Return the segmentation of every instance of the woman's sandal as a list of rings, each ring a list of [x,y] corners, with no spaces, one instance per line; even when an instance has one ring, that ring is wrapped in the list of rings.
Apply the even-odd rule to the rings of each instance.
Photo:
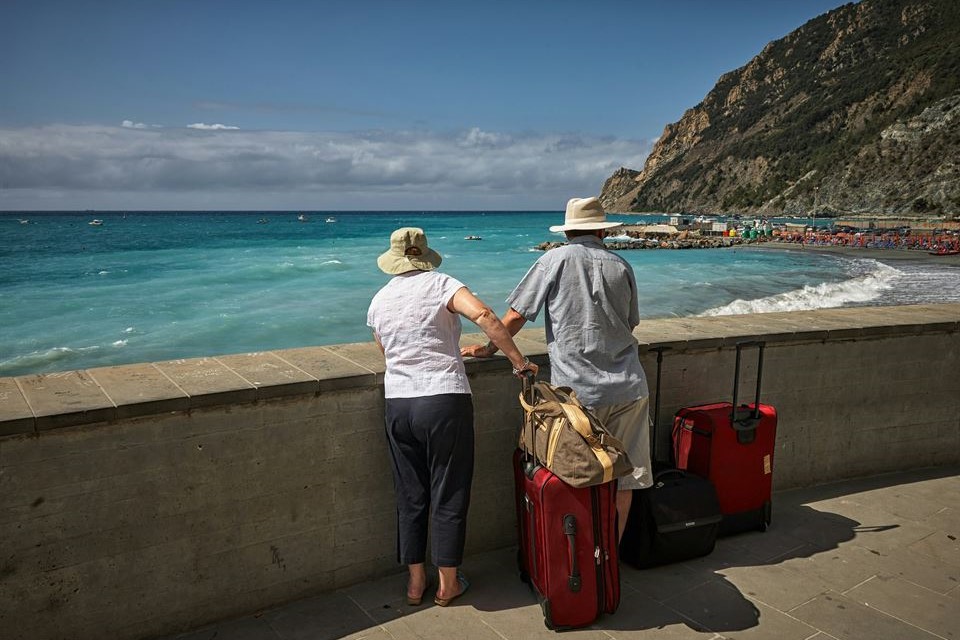
[[[455,600],[464,594],[469,588],[470,584],[465,575],[458,570],[457,573],[457,581],[460,587],[460,592],[452,597],[446,598],[442,598],[437,595],[434,599],[434,603],[439,606],[446,607],[452,603]]]
[[[423,594],[432,587],[432,580],[428,577],[423,591],[419,597],[414,597],[409,595],[409,592],[406,596],[406,601],[407,605],[412,606],[419,606],[422,602]]]

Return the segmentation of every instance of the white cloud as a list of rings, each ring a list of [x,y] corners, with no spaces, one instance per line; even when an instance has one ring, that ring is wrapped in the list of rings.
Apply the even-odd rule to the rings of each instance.
[[[136,122],[136,123],[130,120],[122,120],[121,126],[125,128],[139,129],[156,128],[161,128],[161,125],[153,124],[148,125],[148,124]]]
[[[194,124],[188,124],[186,128],[205,130],[239,130],[239,127],[220,124],[218,124],[192,123]]]
[[[460,143],[462,147],[487,148],[492,148],[503,145],[507,145],[511,142],[511,138],[506,135],[497,133],[485,132],[474,126],[460,138]]]
[[[0,129],[0,209],[89,208],[116,206],[127,208],[378,208],[561,208],[570,196],[597,194],[604,180],[621,165],[640,169],[651,147],[649,141],[557,134],[512,134],[474,129],[446,134],[424,131],[330,133],[221,130],[210,124],[202,128],[144,128],[132,126],[112,127],[54,125],[37,128]]]

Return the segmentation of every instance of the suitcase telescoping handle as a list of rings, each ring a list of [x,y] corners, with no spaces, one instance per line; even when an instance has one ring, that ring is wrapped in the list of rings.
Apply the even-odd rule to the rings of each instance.
[[[537,467],[535,439],[536,433],[533,419],[529,414],[525,412],[524,422],[520,429],[530,428],[530,451],[524,446],[524,454],[523,469],[524,473],[528,478],[532,479]],[[534,405],[534,393],[533,384],[535,380],[535,374],[528,370],[523,372],[522,385],[522,392],[526,397],[528,403],[532,406]]]
[[[656,361],[657,365],[656,372],[655,395],[653,420],[651,432],[651,450],[655,459],[657,455],[657,442],[658,426],[660,410],[661,384],[661,376],[663,356],[663,352],[672,348],[667,346],[661,346],[649,349],[657,354]]]
[[[731,425],[739,432],[752,435],[755,430],[756,423],[760,417],[760,399],[762,379],[763,360],[765,341],[744,341],[736,344],[736,355],[732,404]],[[753,409],[744,416],[738,417],[738,408],[737,401],[742,349],[754,346],[758,347],[758,363],[757,367],[755,400]]]

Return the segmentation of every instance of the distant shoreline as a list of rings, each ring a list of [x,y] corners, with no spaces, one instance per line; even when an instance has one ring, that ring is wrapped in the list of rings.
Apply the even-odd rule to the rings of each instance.
[[[960,255],[934,256],[923,250],[863,248],[856,247],[829,245],[801,245],[789,243],[766,242],[761,244],[749,244],[739,245],[735,248],[745,248],[753,250],[781,250],[850,256],[874,259],[884,262],[913,261],[919,261],[951,266],[960,266]]]

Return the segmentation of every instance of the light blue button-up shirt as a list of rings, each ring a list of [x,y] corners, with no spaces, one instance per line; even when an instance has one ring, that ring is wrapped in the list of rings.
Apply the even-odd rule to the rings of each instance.
[[[550,250],[537,260],[507,299],[509,306],[529,321],[535,320],[543,307],[551,370],[551,383],[558,386],[569,386],[575,390],[579,399],[587,406],[621,404],[649,395],[646,379],[638,357],[638,344],[631,331],[640,321],[636,282],[632,267],[619,256],[608,250],[597,236],[579,236],[569,240],[567,245]]]

